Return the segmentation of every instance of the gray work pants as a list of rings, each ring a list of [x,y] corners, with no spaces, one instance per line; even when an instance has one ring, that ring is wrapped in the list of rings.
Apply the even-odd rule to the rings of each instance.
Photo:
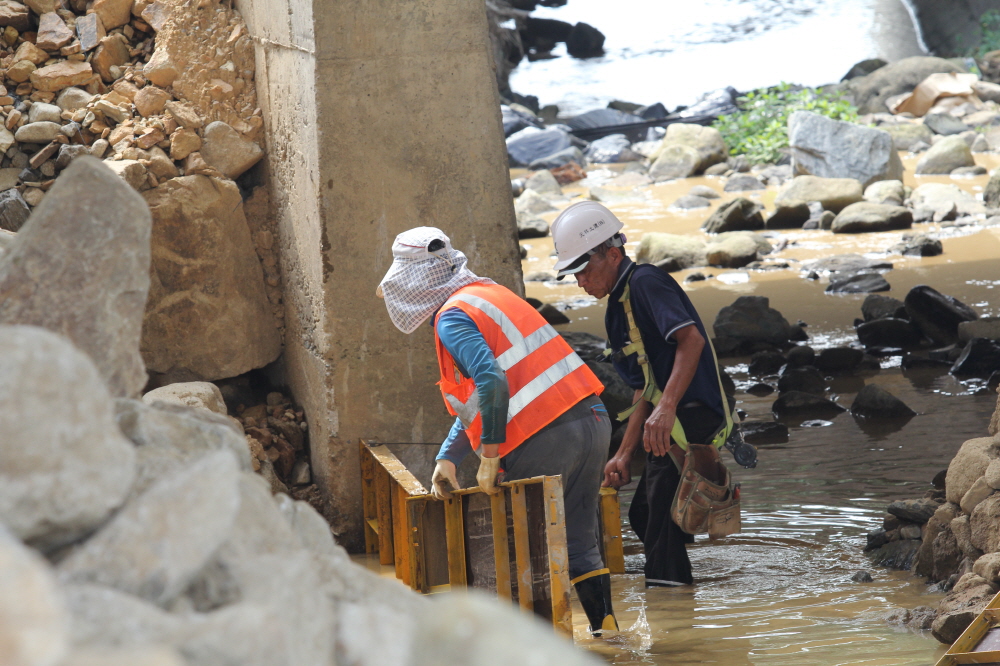
[[[568,552],[570,561],[569,574],[571,579],[604,568],[599,546],[598,519],[599,492],[610,444],[611,423],[606,410],[598,397],[591,396],[574,407],[570,417],[580,414],[579,418],[564,419],[534,435],[504,457],[501,463],[507,480],[511,481],[545,475],[550,476],[561,475],[564,492]]]

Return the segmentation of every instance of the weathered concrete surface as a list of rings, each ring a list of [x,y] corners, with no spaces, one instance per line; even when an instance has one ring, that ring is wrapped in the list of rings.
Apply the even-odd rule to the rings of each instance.
[[[390,263],[390,243],[399,231],[428,223],[442,228],[469,257],[472,269],[520,292],[522,287],[513,207],[484,5],[457,0],[375,1],[347,0],[332,7],[298,0],[236,0],[256,45],[256,84],[268,142],[264,168],[278,230],[285,294],[286,347],[282,359],[285,376],[309,421],[314,476],[328,502],[325,513],[343,545],[357,550],[362,536],[357,448],[360,437],[376,437],[384,441],[441,441],[450,423],[436,388],[437,373],[430,327],[406,337],[393,327],[373,291]]]

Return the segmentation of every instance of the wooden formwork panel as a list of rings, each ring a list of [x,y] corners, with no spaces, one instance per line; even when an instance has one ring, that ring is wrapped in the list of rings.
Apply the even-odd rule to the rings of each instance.
[[[602,555],[605,565],[612,574],[625,574],[625,564],[621,525],[620,507],[618,493],[615,489],[602,487],[600,491],[599,512],[599,530],[602,537],[600,542]]]

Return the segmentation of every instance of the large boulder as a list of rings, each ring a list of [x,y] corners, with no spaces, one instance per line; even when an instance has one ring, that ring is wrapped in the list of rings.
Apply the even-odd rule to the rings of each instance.
[[[926,183],[914,189],[911,196],[912,208],[917,209],[925,209],[935,211],[946,211],[954,208],[955,213],[959,215],[975,215],[985,213],[985,206],[976,200],[974,196],[951,183]]]
[[[865,322],[859,325],[856,330],[860,342],[867,347],[911,348],[920,345],[922,338],[920,331],[909,320],[888,316]]]
[[[780,188],[775,200],[776,205],[790,205],[798,203],[819,202],[825,210],[837,213],[852,204],[862,201],[864,189],[862,185],[858,180],[851,178],[827,178],[806,175],[796,177]]]
[[[885,180],[873,183],[866,188],[863,195],[865,200],[874,203],[902,206],[906,198],[905,186],[901,181],[895,180]]]
[[[865,323],[866,322],[888,317],[905,317],[905,306],[903,302],[897,299],[887,296],[874,294],[867,297],[862,304],[861,309]]]
[[[869,75],[853,79],[845,85],[846,91],[852,95],[860,113],[887,113],[886,101],[892,96],[910,92],[930,74],[953,72],[957,73],[963,71],[959,66],[950,61],[940,58],[916,56],[903,59],[878,69]]]
[[[921,331],[939,345],[949,345],[958,341],[958,325],[963,322],[978,319],[976,312],[953,297],[942,294],[930,286],[919,285],[912,288],[905,297],[904,304],[910,320],[919,327]]]
[[[528,127],[509,136],[506,141],[507,150],[511,167],[526,166],[537,160],[544,158],[567,149],[573,145],[569,134],[561,129],[553,128],[543,130],[532,127]]]
[[[681,270],[692,267],[706,265],[706,244],[702,240],[693,237],[655,232],[648,232],[643,235],[636,251],[636,260],[640,263],[650,263],[659,265],[669,271]]]
[[[831,229],[833,233],[858,233],[904,229],[911,228],[913,221],[913,216],[911,211],[905,207],[871,202],[859,202],[844,208],[833,221]]]
[[[948,595],[939,603],[938,610],[939,614],[932,624],[932,636],[943,643],[950,644],[955,642],[961,634],[985,607],[997,592],[996,586],[974,573],[970,572],[962,576]]]
[[[721,308],[713,325],[714,335],[719,338],[727,338],[740,342],[763,342],[771,344],[781,344],[788,341],[789,333],[789,324],[780,312],[770,307],[768,298],[763,296],[740,296],[733,304]]]
[[[900,419],[909,418],[917,414],[901,400],[876,384],[867,384],[856,396],[850,410],[853,415],[871,419],[878,418]]]
[[[0,519],[17,537],[44,551],[74,541],[102,523],[125,499],[135,478],[135,447],[122,437],[115,424],[111,398],[94,364],[65,338],[36,327],[0,325],[0,403],[4,406],[0,413]]]
[[[919,144],[923,144],[930,145],[933,139],[933,133],[929,128],[922,124],[914,123],[901,123],[897,124],[892,124],[882,125],[879,129],[887,132],[892,136],[895,149],[909,151]]]
[[[237,178],[258,162],[263,156],[263,150],[254,142],[241,136],[237,131],[223,121],[213,121],[203,131],[203,143],[200,151],[203,159],[210,166],[216,169],[228,178],[233,179]]]
[[[975,338],[984,338],[994,340],[1000,340],[1000,317],[984,317],[976,320],[960,323],[958,327],[958,337],[961,342],[967,342]]]
[[[949,174],[957,168],[974,166],[975,162],[969,146],[961,136],[948,136],[935,143],[918,162],[915,173],[924,175],[943,174]]]
[[[850,178],[860,181],[865,187],[876,181],[887,180],[901,180],[904,168],[894,145],[892,136],[881,130],[836,120],[809,111],[798,111],[789,116],[788,123],[793,172],[797,175],[811,175],[829,178]]]
[[[832,278],[830,283],[826,289],[826,293],[866,293],[886,291],[890,290],[891,286],[888,282],[881,274],[875,273],[860,273],[836,278]]]
[[[0,524],[0,579],[4,589],[0,597],[0,662],[6,666],[42,666],[62,663],[68,647],[68,615],[49,566],[37,553],[24,546]]]
[[[960,376],[971,376],[988,377],[994,372],[1000,370],[1000,343],[984,338],[974,338],[966,343],[960,355],[952,366],[951,373]]]
[[[733,232],[722,237],[707,245],[705,251],[708,265],[728,268],[740,268],[758,259],[759,246],[752,232]]]
[[[973,438],[964,442],[949,464],[946,479],[946,496],[948,501],[959,505],[964,496],[978,479],[984,476],[991,461],[998,457],[998,446],[993,437]]]
[[[187,588],[228,536],[240,504],[237,488],[238,470],[235,458],[226,451],[207,454],[191,465],[162,478],[129,504],[108,523],[58,565],[60,580],[65,582],[102,584],[141,597],[162,606],[170,603]]]
[[[772,411],[776,418],[818,418],[825,419],[832,418],[846,410],[834,402],[813,394],[800,391],[789,391],[781,394],[772,406]]]
[[[649,170],[649,177],[655,182],[659,182],[681,178],[685,178],[698,174],[702,161],[702,157],[696,148],[686,145],[670,145],[663,148]]]
[[[143,194],[153,216],[153,238],[152,283],[143,327],[142,352],[150,370],[177,381],[210,380],[235,376],[270,363],[280,354],[281,340],[265,289],[263,272],[244,214],[239,190],[233,182],[199,175],[174,178]]]
[[[148,379],[138,350],[149,283],[151,215],[141,197],[95,158],[77,158],[60,176],[0,260],[0,324],[25,324],[39,326],[64,335],[92,358],[113,396],[136,396]]]
[[[706,232],[715,234],[734,231],[756,231],[764,228],[764,222],[760,205],[741,197],[720,205],[703,224],[701,228]]]
[[[693,149],[697,154],[697,160],[694,166],[694,173],[700,173],[712,165],[726,161],[728,154],[728,150],[720,132],[714,128],[690,124],[676,123],[668,126],[659,153],[652,155],[656,161],[650,171],[650,176],[655,180],[659,180],[653,172],[659,159],[668,148],[675,146],[683,146]]]

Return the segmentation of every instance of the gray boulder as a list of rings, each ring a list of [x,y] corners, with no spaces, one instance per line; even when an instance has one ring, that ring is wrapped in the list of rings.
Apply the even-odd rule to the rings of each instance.
[[[863,127],[849,122],[839,121],[808,111],[797,111],[789,117],[788,123],[793,172],[797,175],[811,175],[829,178],[854,178],[866,186],[878,180],[902,180],[903,166],[895,149],[892,136],[882,130]]]
[[[37,553],[22,544],[0,524],[0,578],[3,582],[3,592],[0,596],[0,662],[6,666],[39,666],[62,663],[68,647],[68,623],[69,617],[49,566]]]
[[[690,124],[676,123],[668,126],[660,152],[650,170],[650,177],[657,181],[687,176],[703,172],[706,168],[719,163],[725,162],[728,156],[728,150],[720,132],[713,128]],[[695,152],[684,151],[677,148],[689,148]],[[680,175],[684,170],[689,172]]]
[[[969,130],[968,126],[956,117],[948,113],[929,113],[924,118],[924,125],[930,129],[934,134],[947,136],[960,134]]]
[[[0,325],[0,405],[0,417],[0,519],[17,537],[43,551],[69,543],[97,527],[124,501],[135,478],[135,449],[119,432],[114,421],[111,398],[93,362],[63,337],[36,327]]]
[[[640,263],[650,263],[659,265],[671,271],[706,265],[706,243],[695,237],[653,232],[644,234],[636,251],[636,260]]]
[[[228,536],[240,505],[238,489],[238,466],[233,455],[222,450],[205,455],[189,466],[161,478],[128,505],[94,535],[58,565],[60,581],[102,584],[141,597],[162,606],[169,604],[187,588]]]
[[[0,192],[0,228],[8,231],[15,232],[19,231],[21,227],[28,219],[30,215],[30,209],[17,188],[11,188]]]
[[[856,396],[850,410],[853,415],[865,418],[890,418],[894,419],[909,418],[917,414],[898,398],[876,384],[866,384]]]
[[[981,338],[995,340],[1000,340],[1000,317],[982,317],[984,318],[966,322],[961,322],[958,327],[958,335],[959,341],[964,343],[976,338]]]
[[[517,213],[516,218],[517,231],[519,239],[541,238],[547,236],[550,230],[548,222],[535,214],[531,213]]]
[[[936,222],[945,219],[954,219],[954,215],[976,215],[986,213],[986,208],[974,196],[952,183],[926,183],[914,189],[911,195],[911,203],[914,210],[925,209],[934,211]]]
[[[528,168],[533,171],[545,169],[554,169],[574,161],[576,164],[583,165],[585,160],[583,153],[577,146],[571,146],[570,147],[547,156],[535,160],[528,164]]]
[[[886,101],[892,96],[910,92],[929,75],[934,73],[963,72],[962,68],[947,59],[922,56],[916,56],[903,59],[878,69],[869,75],[853,79],[845,85],[845,89],[854,99],[860,114],[887,112]]]
[[[820,396],[796,390],[792,390],[781,394],[772,406],[772,411],[776,418],[831,418],[847,410],[834,402]]]
[[[722,204],[717,208],[701,227],[705,232],[715,234],[732,231],[756,231],[764,228],[764,222],[760,205],[742,197]]]
[[[511,166],[526,166],[538,160],[554,155],[571,147],[572,142],[569,134],[561,129],[553,128],[542,130],[530,127],[510,135],[506,140],[507,150]]]
[[[850,253],[851,254],[835,255],[809,262],[804,266],[811,270],[819,272],[838,273],[846,274],[867,271],[888,270],[893,268],[893,263],[884,261],[869,259],[861,255]]]
[[[659,182],[692,176],[698,173],[702,162],[702,157],[696,148],[686,145],[670,145],[663,148],[655,161],[649,169],[649,177],[655,182]]]
[[[970,147],[961,137],[951,136],[942,139],[934,144],[924,155],[918,163],[916,169],[916,174],[949,174],[957,168],[974,166],[975,162]]]
[[[900,123],[898,124],[888,124],[880,126],[879,129],[887,132],[892,136],[895,149],[911,151],[919,144],[930,145],[933,138],[933,134],[929,128],[922,124],[914,123]]]
[[[706,208],[711,206],[711,202],[706,198],[689,194],[678,198],[672,205],[672,207],[685,210],[689,209]]]
[[[143,198],[95,158],[78,158],[62,174],[0,260],[0,323],[35,325],[63,334],[93,359],[113,396],[128,397],[138,394],[148,380],[139,350],[144,310],[149,289],[151,216]]]
[[[993,208],[1000,207],[1000,170],[993,172],[984,190],[983,195],[984,203],[988,206]]]
[[[797,176],[782,187],[776,196],[775,204],[789,205],[816,201],[820,203],[825,210],[837,213],[849,205],[863,200],[863,188],[860,182],[852,178],[824,178],[816,176]]]
[[[701,197],[707,199],[719,199],[720,196],[717,191],[710,187],[705,185],[698,185],[693,187],[689,190],[688,195]]]
[[[539,170],[530,176],[525,184],[525,189],[534,191],[544,196],[562,196],[562,189],[558,182],[551,172],[547,170]]]
[[[858,233],[904,229],[912,227],[913,216],[911,211],[905,207],[866,202],[860,202],[851,205],[842,210],[833,221],[831,229],[834,233]]]
[[[940,240],[931,237],[925,234],[906,234],[899,243],[894,244],[888,251],[890,253],[896,253],[908,256],[936,256],[943,253],[943,246]]]
[[[713,325],[713,330],[716,337],[733,339],[742,342],[764,342],[772,344],[780,344],[788,341],[789,325],[786,319],[776,310],[769,307],[769,298],[761,296],[741,296],[731,305],[721,308]]]
[[[877,273],[860,273],[831,281],[825,291],[828,293],[868,293],[886,291],[890,290],[891,286],[883,276]]]
[[[707,262],[709,265],[727,268],[740,268],[758,259],[758,244],[751,232],[734,232],[707,245],[705,249]]]
[[[864,200],[872,203],[887,204],[898,206],[902,206],[906,198],[905,188],[902,182],[897,180],[886,180],[873,183],[866,188],[863,195]]]
[[[732,176],[727,180],[723,191],[730,192],[754,191],[766,189],[766,185],[755,176],[751,174],[739,173]]]
[[[949,464],[946,479],[945,487],[947,500],[958,505],[964,496],[978,479],[984,475],[991,462],[998,457],[998,447],[993,437],[973,438],[963,443]]]
[[[804,202],[782,202],[776,204],[775,211],[765,222],[765,226],[768,230],[777,229],[786,229],[801,228],[804,223],[809,220],[811,216],[811,212],[808,204]]]

